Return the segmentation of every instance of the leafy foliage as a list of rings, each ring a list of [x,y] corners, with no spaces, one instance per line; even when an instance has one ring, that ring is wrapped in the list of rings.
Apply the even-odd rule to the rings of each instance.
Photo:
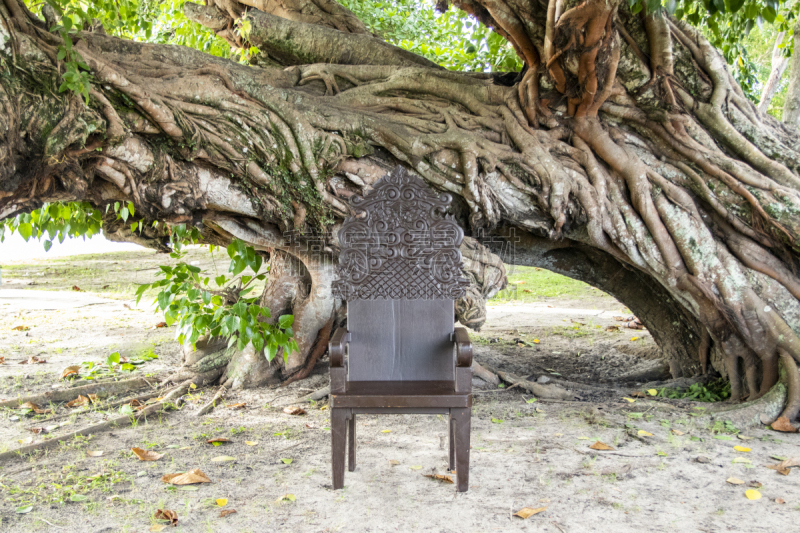
[[[13,218],[0,221],[0,243],[4,240],[6,230],[12,233],[16,231],[27,241],[32,238],[43,241],[44,248],[48,252],[56,238],[61,244],[66,238],[91,237],[100,232],[102,224],[101,212],[93,207],[87,202],[72,202],[68,203],[57,202],[48,204],[44,204],[41,208],[30,213],[23,213]]]
[[[451,7],[441,14],[435,12],[433,3],[429,0],[341,0],[342,4],[354,12],[371,31],[381,36],[388,42],[423,56],[449,69],[468,71],[520,71],[522,62],[508,42],[461,10]]]
[[[657,396],[674,399],[682,399],[703,402],[716,402],[723,401],[730,398],[731,390],[730,381],[720,378],[710,382],[705,385],[698,383],[692,384],[689,388],[683,389],[675,388],[677,389],[665,388],[659,389]]]
[[[721,50],[727,62],[732,68],[733,75],[747,96],[756,103],[760,100],[761,82],[758,75],[758,65],[751,56],[745,39],[756,26],[763,29],[766,23],[775,26],[775,30],[788,32],[780,46],[787,57],[792,54],[792,45],[791,30],[800,9],[800,3],[796,0],[630,0],[631,12],[635,14],[645,9],[649,12],[665,9],[679,19],[683,19],[699,29],[715,47]]]
[[[159,289],[155,302],[163,312],[168,325],[177,324],[177,337],[181,344],[193,344],[204,334],[229,339],[228,347],[236,344],[237,349],[242,350],[251,343],[258,352],[263,349],[267,359],[271,361],[275,356],[279,348],[283,348],[284,358],[298,348],[292,332],[293,315],[280,316],[276,325],[265,321],[270,318],[270,309],[259,305],[259,296],[246,297],[253,290],[253,281],[265,279],[266,274],[261,272],[262,258],[255,249],[236,239],[226,248],[230,259],[229,275],[219,275],[212,281],[210,277],[201,276],[201,269],[180,260],[175,266],[160,266],[162,278],[154,283],[141,285],[137,291],[137,303],[148,289]],[[195,228],[187,229],[185,225],[172,227],[173,250],[171,257],[179,260],[185,258],[184,242],[197,242],[200,232]],[[253,275],[241,275],[249,268]]]

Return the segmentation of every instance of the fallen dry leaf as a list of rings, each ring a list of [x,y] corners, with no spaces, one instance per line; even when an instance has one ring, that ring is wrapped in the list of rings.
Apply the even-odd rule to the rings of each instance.
[[[304,415],[306,414],[306,410],[301,407],[297,406],[288,406],[283,409],[283,412],[290,415]]]
[[[133,406],[134,407],[138,407],[142,406],[142,403],[137,399],[132,399],[131,401],[130,399],[129,405]]]
[[[447,475],[439,474],[432,474],[428,475],[424,475],[424,477],[430,478],[436,480],[446,483],[454,484],[452,483],[454,483],[451,476]]]
[[[638,430],[638,434],[639,436],[650,437],[654,435],[644,430]]]
[[[295,502],[296,498],[294,494],[287,493],[280,497],[276,500],[277,503],[285,501]]]
[[[233,409],[240,409],[245,407],[246,406],[246,402],[240,402],[242,403],[231,404],[233,405],[228,405],[228,408]]]
[[[168,525],[160,524],[153,524],[148,530],[152,533],[157,533],[163,531],[167,526]]]
[[[99,457],[103,455],[104,453],[105,452],[101,450],[97,450],[91,451],[93,450],[88,450],[87,453],[88,456],[93,457]]]
[[[222,517],[229,516],[227,515],[233,514],[237,512],[235,509],[227,509],[221,511],[219,516]]]
[[[72,290],[78,292],[82,291],[81,290],[78,286],[74,285],[73,284]]]
[[[49,410],[41,409],[39,405],[31,402],[25,402],[18,407],[18,409],[28,409],[32,410],[36,414],[46,414],[52,412]]]
[[[60,379],[62,380],[70,376],[76,376],[79,374],[80,366],[76,365],[72,366],[69,366],[64,369],[61,374]]]
[[[32,428],[28,428],[28,430],[35,434],[39,434],[45,431],[45,428],[41,427],[30,427]]]
[[[776,498],[775,501],[776,503],[781,504],[785,504],[785,500],[784,500],[781,498]]]
[[[737,438],[741,440],[752,440],[754,437],[742,435],[743,434],[737,434]]]
[[[136,447],[130,449],[141,461],[156,461],[165,455],[150,450],[146,450]]]
[[[761,498],[762,497],[761,493],[757,490],[753,489],[750,489],[745,492],[747,499],[752,500],[757,500]]]
[[[627,397],[623,397],[622,399],[630,403],[634,403],[636,400]]]
[[[750,487],[755,488],[760,488],[764,485],[762,483],[755,480],[754,480],[748,483],[749,488]]]
[[[90,403],[90,399],[86,396],[80,395],[75,399],[66,403],[66,406],[72,408],[88,405]]]
[[[228,501],[227,498],[218,498],[220,499],[216,499],[216,503],[219,507],[223,507],[227,505]]]
[[[152,328],[154,329],[161,328],[165,328],[167,327],[167,323],[163,321],[158,323]]]
[[[36,356],[31,356],[30,358],[24,361],[22,361],[18,364],[43,364],[47,362],[46,359],[41,359]]]
[[[169,483],[175,485],[187,485],[201,483],[209,483],[212,481],[199,469],[194,469],[186,473],[166,474],[161,478],[162,482]]]
[[[620,331],[620,330],[619,326],[615,326],[614,325],[610,326],[605,327],[605,331],[612,332],[616,332]]]
[[[737,452],[742,452],[744,453],[749,452],[752,450],[750,448],[737,445],[738,446],[734,446],[734,450],[739,451]]]
[[[643,392],[639,391],[634,391],[632,392],[631,392],[630,396],[636,398],[645,398],[646,396],[647,395]]]
[[[391,466],[396,466],[400,464],[400,462],[396,460],[390,460],[389,462]]]
[[[800,466],[800,462],[794,458],[790,458],[784,460],[777,464],[773,465],[765,465],[770,469],[776,470],[780,474],[785,475],[783,476],[789,475],[791,471],[790,468],[794,466]]]
[[[797,433],[798,429],[793,426],[786,416],[780,416],[776,421],[771,424],[772,429],[781,432],[793,433]]]
[[[235,457],[231,456],[217,456],[211,459],[212,462],[226,462],[235,461],[236,459]]]
[[[614,450],[614,448],[600,441],[597,441],[589,447],[590,449],[599,450],[603,451]]]
[[[741,485],[745,483],[744,481],[734,477],[731,477],[726,480],[727,483],[735,485]]]
[[[245,441],[245,444],[249,446],[254,446],[258,445],[258,441]]]
[[[222,437],[217,437],[219,438],[214,438],[207,440],[207,443],[217,446],[221,445],[223,443],[230,442],[230,440],[226,438]]]
[[[685,435],[685,432],[675,429],[671,429],[671,432],[676,435],[679,436]]]
[[[178,521],[178,517],[176,512],[171,510],[166,510],[158,509],[154,515],[154,519],[160,521],[165,521],[169,523],[166,525],[175,526]]]
[[[703,456],[699,456],[694,460],[699,463],[704,464],[710,463],[710,459],[707,457]]]
[[[525,507],[514,513],[514,516],[517,516],[523,519],[526,519],[532,516],[540,513],[546,510],[548,507],[533,508]]]
[[[5,356],[0,356],[0,365],[5,364]]]
[[[28,326],[20,325],[12,328],[11,328],[12,330],[19,331],[28,331],[30,328]]]

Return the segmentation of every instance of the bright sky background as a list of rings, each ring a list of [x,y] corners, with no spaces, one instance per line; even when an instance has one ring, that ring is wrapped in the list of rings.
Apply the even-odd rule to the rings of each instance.
[[[84,254],[103,253],[121,251],[146,250],[146,248],[130,243],[119,243],[110,241],[100,234],[86,240],[82,238],[66,239],[62,244],[55,240],[49,252],[45,252],[42,242],[31,238],[28,243],[19,235],[15,233],[11,235],[6,234],[5,242],[0,243],[0,264],[15,261],[35,259],[39,259]]]

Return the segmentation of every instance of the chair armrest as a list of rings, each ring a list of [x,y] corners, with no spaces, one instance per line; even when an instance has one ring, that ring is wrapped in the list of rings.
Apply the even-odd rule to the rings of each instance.
[[[344,367],[344,356],[345,346],[350,337],[349,332],[344,328],[338,328],[335,332],[329,343],[329,349],[330,367]]]
[[[456,367],[472,367],[473,352],[473,348],[466,329],[462,327],[456,327],[454,333],[454,339],[456,346]]]

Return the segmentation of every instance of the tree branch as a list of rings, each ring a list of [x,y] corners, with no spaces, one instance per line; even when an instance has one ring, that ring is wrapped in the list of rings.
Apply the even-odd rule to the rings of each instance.
[[[367,33],[347,33],[323,26],[283,18],[254,9],[247,12],[246,17],[251,21],[251,28],[246,37],[250,44],[257,47],[284,66],[323,63],[353,65],[417,66],[433,68],[442,68],[434,63],[420,56],[392,45]],[[215,7],[186,3],[184,7],[184,13],[188,18],[230,38],[230,34],[225,15]]]

